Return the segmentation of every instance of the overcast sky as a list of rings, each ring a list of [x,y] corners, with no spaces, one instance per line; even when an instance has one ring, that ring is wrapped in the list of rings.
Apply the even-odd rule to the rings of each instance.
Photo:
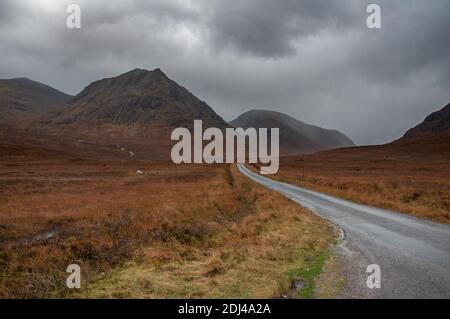
[[[319,0],[201,0],[197,1],[181,0],[0,0],[0,78],[27,77],[75,95],[92,81],[121,74],[136,67],[150,69],[161,68],[167,75],[205,101],[226,120],[231,120],[243,112],[255,108],[281,111],[307,123],[340,130],[359,144],[380,143],[399,137],[407,129],[421,122],[425,116],[450,102],[450,0],[370,0],[327,1]],[[382,29],[368,29],[366,25],[366,7],[370,2],[381,5]],[[66,25],[68,3],[78,3],[82,10],[82,29],[68,29]]]

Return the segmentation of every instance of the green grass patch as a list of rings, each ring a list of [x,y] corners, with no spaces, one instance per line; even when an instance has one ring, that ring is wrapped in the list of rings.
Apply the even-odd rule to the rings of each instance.
[[[318,253],[305,250],[300,250],[295,255],[293,264],[285,274],[286,282],[291,286],[287,289],[292,292],[288,295],[291,297],[305,299],[310,299],[314,297],[314,290],[316,281],[322,272],[325,263],[331,255],[329,251],[322,253]],[[295,287],[297,282],[298,287]]]

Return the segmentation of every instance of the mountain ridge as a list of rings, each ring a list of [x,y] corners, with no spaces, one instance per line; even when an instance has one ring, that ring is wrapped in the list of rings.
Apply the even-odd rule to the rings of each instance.
[[[447,105],[440,109],[430,114],[425,118],[423,122],[412,128],[407,131],[402,138],[408,139],[409,138],[415,138],[424,137],[435,134],[438,134],[447,130],[450,129],[450,102]]]
[[[10,79],[0,79],[0,124],[13,127],[20,127],[29,122],[45,114],[59,110],[73,97],[50,86],[30,79],[25,77],[19,77]]]
[[[280,153],[284,155],[306,154],[336,148],[354,146],[353,141],[341,132],[334,130],[325,129],[318,126],[305,123],[281,112],[265,110],[253,109],[242,114],[232,121],[228,123],[235,127],[241,127],[246,128],[250,127],[261,128],[272,128],[276,127],[280,128]]]

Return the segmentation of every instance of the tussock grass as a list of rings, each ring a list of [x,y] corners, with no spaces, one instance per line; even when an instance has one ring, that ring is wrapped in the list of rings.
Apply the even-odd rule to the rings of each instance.
[[[284,198],[257,185],[239,174],[234,166],[175,165],[164,162],[105,162],[59,158],[40,160],[27,156],[20,159],[1,158],[0,168],[0,297],[40,297],[162,298],[171,297],[278,297],[287,293],[293,280],[301,280],[312,288],[319,272],[307,269],[319,269],[334,237],[333,229],[315,215]],[[76,292],[65,289],[66,267],[72,263],[80,264],[82,271],[82,290]],[[298,296],[312,297],[310,292]],[[136,174],[137,169],[143,170],[144,174]]]
[[[422,154],[417,152],[406,153],[398,153],[388,150],[372,148],[362,148],[358,150],[348,149],[302,156],[282,158],[280,166],[280,170],[277,175],[271,177],[282,181],[364,204],[391,210],[442,223],[450,224],[450,156],[448,152]]]

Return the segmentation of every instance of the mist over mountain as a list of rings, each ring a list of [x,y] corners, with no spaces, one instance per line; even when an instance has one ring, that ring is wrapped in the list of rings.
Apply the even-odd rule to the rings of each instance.
[[[280,112],[261,110],[252,110],[241,115],[229,123],[233,126],[245,128],[251,127],[260,128],[280,128],[280,153],[284,155],[303,154],[344,147],[355,146],[351,139],[342,133],[336,130],[329,130],[317,126],[304,123],[294,118]]]

